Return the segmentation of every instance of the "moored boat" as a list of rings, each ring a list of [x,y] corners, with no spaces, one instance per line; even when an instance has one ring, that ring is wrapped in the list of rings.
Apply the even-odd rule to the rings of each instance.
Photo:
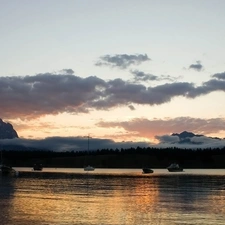
[[[33,170],[36,171],[42,171],[43,167],[42,164],[38,163],[37,163],[33,165]]]
[[[183,168],[179,166],[180,165],[176,163],[172,163],[171,165],[167,167],[168,171],[171,172],[182,172],[183,170]]]
[[[16,169],[15,171],[12,167],[4,165],[0,165],[0,174],[3,176],[11,176],[16,175]]]
[[[151,169],[146,167],[144,168],[142,168],[143,173],[151,173],[155,172]]]
[[[84,166],[84,171],[94,171],[95,169],[95,168],[89,165],[85,167]]]

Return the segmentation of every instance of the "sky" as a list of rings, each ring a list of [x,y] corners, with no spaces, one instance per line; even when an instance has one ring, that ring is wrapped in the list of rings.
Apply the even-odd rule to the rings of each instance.
[[[191,132],[209,137],[225,138],[225,39],[225,28],[224,0],[188,0],[184,1],[176,0],[141,0],[107,1],[101,0],[89,1],[67,0],[42,0],[38,1],[30,0],[0,0],[0,117],[3,121],[11,123],[22,141],[44,143],[50,140],[61,140],[60,149],[66,149],[70,142],[70,148],[76,147],[79,140],[87,140],[87,135],[98,143],[99,148],[113,145],[122,146],[128,143],[131,147],[137,145],[150,146],[155,145],[162,146],[173,146],[175,142],[167,142],[172,133],[179,133],[186,130]],[[208,139],[201,142],[206,146],[224,146],[224,140],[215,144],[215,140]]]

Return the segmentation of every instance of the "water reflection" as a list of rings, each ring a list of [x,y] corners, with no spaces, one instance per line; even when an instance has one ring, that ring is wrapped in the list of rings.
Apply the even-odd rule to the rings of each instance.
[[[14,224],[10,222],[11,220],[11,213],[13,210],[14,205],[13,207],[12,201],[14,194],[14,184],[15,178],[5,177],[0,176],[0,207],[1,211],[0,222],[2,224],[7,224],[8,222],[12,224]]]
[[[47,224],[58,224],[62,225],[77,224],[103,225],[136,224],[140,224],[144,225],[149,224],[159,225],[176,224],[223,224],[225,217],[225,211],[224,207],[225,201],[224,180],[225,176],[221,175],[203,175],[186,173],[169,175],[161,173],[148,176],[142,176],[138,171],[124,173],[123,170],[112,173],[56,173],[49,171],[49,173],[23,173],[16,179],[6,178],[0,178],[0,206],[1,210],[0,219],[4,225]]]

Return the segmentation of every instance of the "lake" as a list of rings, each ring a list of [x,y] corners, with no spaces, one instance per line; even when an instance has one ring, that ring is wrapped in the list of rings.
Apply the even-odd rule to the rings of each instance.
[[[41,172],[34,172],[29,168],[14,168],[19,171],[18,177],[0,177],[0,225],[7,225],[91,225],[169,225],[174,224],[181,225],[202,224],[225,225],[225,170],[221,169],[215,170],[206,169],[202,170],[196,169],[187,169],[183,172],[171,173],[164,169],[154,169],[154,174],[142,174],[142,169],[94,169],[96,171],[86,172],[82,169],[70,169],[46,168]]]

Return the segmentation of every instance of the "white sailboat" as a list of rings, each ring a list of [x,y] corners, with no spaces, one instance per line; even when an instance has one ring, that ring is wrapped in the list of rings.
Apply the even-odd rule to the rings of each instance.
[[[95,169],[95,167],[89,165],[84,167],[84,171],[94,171]],[[88,153],[89,151],[89,134],[88,136]]]
[[[84,171],[94,171],[95,169],[95,168],[89,165],[85,167],[84,166]]]
[[[180,165],[176,163],[172,163],[171,165],[167,167],[168,171],[171,172],[182,172],[183,170],[183,168],[179,166]]]

